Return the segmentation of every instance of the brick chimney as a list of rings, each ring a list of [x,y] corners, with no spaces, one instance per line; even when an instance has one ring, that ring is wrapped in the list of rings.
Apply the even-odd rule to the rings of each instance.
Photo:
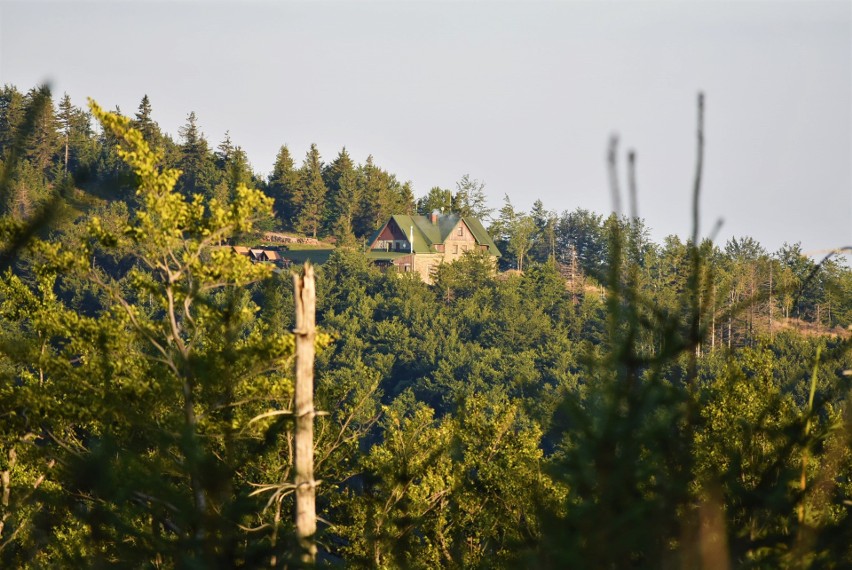
[[[430,215],[430,220],[433,225],[437,224],[438,222],[439,213],[438,210],[433,210]]]

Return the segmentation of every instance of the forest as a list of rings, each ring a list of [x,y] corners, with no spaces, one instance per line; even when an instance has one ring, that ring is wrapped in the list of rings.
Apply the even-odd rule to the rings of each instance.
[[[453,189],[435,187],[420,195],[369,157],[360,165],[343,149],[328,163],[313,144],[300,164],[283,145],[268,177],[260,177],[228,135],[214,150],[191,112],[176,139],[159,128],[147,95],[129,116],[91,102],[83,109],[39,86],[24,93],[7,84],[0,96],[0,567],[298,568],[306,565],[363,568],[847,568],[852,566],[852,414],[848,406],[852,375],[852,270],[836,256],[813,261],[795,241],[772,253],[747,235],[719,244],[695,234],[654,242],[642,220],[632,215],[550,210],[539,200],[528,213],[505,201],[500,211],[489,210],[483,182],[465,174]],[[252,243],[271,230],[327,239],[337,246],[327,262],[317,267],[314,453],[318,523],[315,558],[307,562],[294,529],[294,296],[292,275],[232,253],[222,245]],[[410,274],[380,272],[363,255],[363,242],[392,214],[428,213],[435,209],[483,219],[503,254],[497,272],[489,258],[473,252],[440,267],[431,285]],[[617,144],[612,143],[609,169],[620,175]]]

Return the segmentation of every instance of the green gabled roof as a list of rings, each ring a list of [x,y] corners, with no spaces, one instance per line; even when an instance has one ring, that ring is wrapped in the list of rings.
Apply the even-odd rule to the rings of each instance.
[[[433,224],[427,216],[417,215],[394,215],[390,218],[395,222],[406,236],[410,237],[411,228],[414,228],[414,254],[434,253],[431,246],[444,243],[461,219],[467,225],[477,242],[482,245],[487,245],[490,254],[498,257],[501,255],[495,244],[479,220],[471,217],[462,218],[456,215],[440,215],[437,224]],[[382,225],[371,237],[368,244],[372,245],[376,241],[382,230],[390,223],[390,219],[386,224]]]
[[[434,233],[423,222],[428,221],[424,216],[416,215],[396,215],[392,217],[406,236],[410,236],[410,231],[413,225],[414,231],[414,253],[432,253],[431,246],[436,243],[440,243],[440,241],[436,241]]]
[[[480,245],[487,245],[490,253],[497,257],[501,257],[501,253],[492,239],[482,224],[480,220],[476,218],[467,217],[463,219]]]
[[[379,236],[382,230],[393,220],[407,237],[410,237],[410,232],[412,225],[414,229],[414,253],[432,253],[430,248],[433,243],[442,243],[434,239],[439,236],[433,232],[424,233],[424,226],[423,221],[428,221],[422,216],[398,215],[393,215],[389,220],[374,232],[367,243],[370,247]],[[416,218],[423,218],[422,222]],[[410,253],[406,251],[405,254]]]
[[[436,240],[432,243],[444,243],[456,227],[460,221],[464,222],[470,230],[478,244],[488,246],[489,253],[498,257],[501,255],[496,245],[491,238],[480,221],[476,218],[470,217],[462,217],[452,214],[447,215],[440,215],[438,219],[438,224],[432,224],[426,216],[415,216],[420,219],[418,221],[432,229]]]

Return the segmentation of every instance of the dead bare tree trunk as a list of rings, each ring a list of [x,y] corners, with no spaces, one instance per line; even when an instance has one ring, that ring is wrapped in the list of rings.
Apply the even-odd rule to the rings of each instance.
[[[294,274],[295,322],[296,375],[295,380],[295,471],[294,475],[295,493],[295,521],[297,538],[301,551],[302,564],[311,565],[315,563],[317,549],[314,536],[316,532],[316,510],[315,489],[316,485],[313,472],[313,423],[315,415],[313,400],[313,371],[315,348],[315,289],[314,272],[311,264],[306,262],[303,275]]]

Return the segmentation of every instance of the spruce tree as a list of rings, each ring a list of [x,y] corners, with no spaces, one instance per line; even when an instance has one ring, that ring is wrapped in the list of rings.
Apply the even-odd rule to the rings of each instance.
[[[59,105],[59,114],[58,118],[60,123],[64,140],[64,152],[63,167],[65,172],[68,172],[68,167],[70,152],[70,136],[73,122],[74,108],[71,102],[70,97],[66,91]]]
[[[299,200],[298,196],[300,191],[298,183],[298,173],[287,145],[283,145],[278,152],[274,166],[268,181],[268,193],[275,201],[275,212],[284,227],[288,229],[294,229]]]
[[[354,165],[345,147],[344,147],[332,163],[325,168],[324,176],[328,190],[328,214],[325,221],[327,229],[340,241],[348,241],[354,237],[353,226],[358,204],[358,196],[357,173]]]
[[[233,148],[226,164],[225,176],[232,193],[242,184],[247,185],[251,185],[253,177],[250,164],[247,156],[245,152],[239,145]]]
[[[534,202],[530,215],[535,225],[535,232],[533,238],[533,245],[529,256],[536,261],[542,262],[555,257],[556,241],[555,231],[556,223],[556,213],[546,210],[542,201],[539,199]]]
[[[94,159],[95,147],[92,138],[91,115],[73,105],[67,92],[60,101],[58,118],[60,125],[64,148],[63,169],[68,172],[76,172],[79,168],[89,165]]]
[[[556,231],[557,257],[563,263],[572,263],[575,256],[583,272],[592,275],[599,276],[605,267],[607,251],[606,239],[603,233],[603,219],[601,215],[579,208],[572,212],[564,212],[559,218]]]
[[[410,181],[406,181],[396,189],[395,196],[395,200],[393,213],[399,213],[408,215],[412,215],[416,213],[416,207],[413,190]]]
[[[509,241],[511,233],[511,229],[515,223],[520,214],[513,206],[508,195],[504,195],[504,206],[500,209],[498,218],[488,227],[489,233],[498,245],[501,243],[505,245]],[[504,252],[504,246],[499,249]]]
[[[235,151],[228,131],[226,131],[223,141],[219,145],[215,153],[216,159],[216,164],[218,168],[225,170],[231,158],[232,153]]]
[[[9,150],[13,142],[19,126],[24,119],[25,106],[24,95],[17,90],[14,86],[6,85],[0,91],[0,157],[7,158]]]
[[[159,145],[162,138],[162,134],[158,125],[152,118],[152,107],[149,99],[146,93],[142,99],[135,115],[135,119],[132,123],[133,127],[140,131],[147,142],[153,145]]]
[[[372,155],[369,155],[365,163],[359,170],[359,183],[360,205],[355,231],[356,235],[365,236],[375,231],[385,218],[388,210],[387,195],[381,170],[375,165]]]
[[[39,170],[46,171],[54,158],[58,157],[62,142],[59,131],[60,125],[55,113],[49,89],[45,86],[30,90],[25,99],[28,102],[33,102],[37,99],[44,100],[44,104],[39,106],[34,125],[26,143],[26,156]]]
[[[322,177],[322,169],[323,165],[316,144],[312,144],[300,171],[299,185],[301,190],[299,198],[298,209],[297,229],[302,232],[309,233],[316,239],[322,221],[327,190]]]
[[[186,124],[178,131],[183,141],[180,148],[181,154],[179,166],[183,173],[179,182],[181,192],[187,196],[198,194],[211,195],[215,182],[214,166],[207,142],[197,125],[197,117],[193,111],[188,116]]]

